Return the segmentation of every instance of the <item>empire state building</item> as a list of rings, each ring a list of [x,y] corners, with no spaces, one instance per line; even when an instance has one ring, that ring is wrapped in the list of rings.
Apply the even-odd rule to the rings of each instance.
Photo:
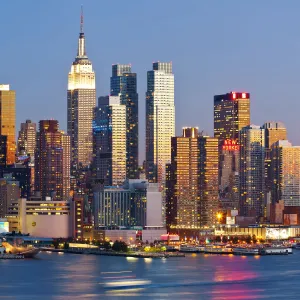
[[[86,54],[85,43],[85,36],[83,30],[83,13],[81,13],[81,18],[80,31],[78,43],[78,50],[77,55],[71,67],[68,77],[68,90],[67,94],[68,102],[68,117],[67,115],[68,123],[68,135],[70,135],[71,141],[72,156],[71,159],[73,168],[80,168],[89,166],[92,160],[93,147],[92,130],[93,111],[96,104],[95,73],[93,70],[91,61],[88,58]]]

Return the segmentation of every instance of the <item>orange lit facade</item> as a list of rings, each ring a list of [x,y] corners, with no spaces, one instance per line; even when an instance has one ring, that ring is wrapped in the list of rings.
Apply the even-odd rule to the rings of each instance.
[[[183,137],[173,137],[171,142],[172,146],[172,156],[171,163],[167,165],[166,198],[166,220],[168,228],[187,229],[195,229],[207,226],[210,227],[216,223],[216,214],[218,210],[219,203],[218,186],[218,139],[204,136],[198,136],[198,132],[197,128],[183,128]]]
[[[6,156],[6,164],[9,165],[15,163],[16,141],[15,130],[16,116],[15,103],[16,95],[15,91],[11,90],[10,89],[9,85],[0,85],[0,135],[7,137]]]

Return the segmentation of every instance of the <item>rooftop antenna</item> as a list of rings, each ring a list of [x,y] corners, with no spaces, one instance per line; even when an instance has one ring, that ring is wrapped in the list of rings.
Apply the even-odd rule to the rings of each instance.
[[[81,13],[80,28],[80,33],[83,33],[83,25],[84,21],[83,12],[83,7],[81,4]]]

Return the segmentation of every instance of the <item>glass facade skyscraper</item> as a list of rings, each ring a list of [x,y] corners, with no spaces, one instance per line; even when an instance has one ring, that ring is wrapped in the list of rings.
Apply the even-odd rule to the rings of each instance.
[[[0,135],[7,137],[6,154],[6,164],[11,165],[15,163],[16,140],[15,133],[16,114],[15,105],[16,95],[15,91],[11,90],[8,84],[2,85],[0,83]]]
[[[146,112],[146,176],[149,182],[157,182],[161,184],[165,183],[166,169],[166,164],[171,162],[171,137],[175,136],[175,115],[174,92],[174,75],[172,72],[172,63],[155,62],[157,63],[153,63],[153,70],[147,72]]]
[[[93,154],[94,152],[93,167],[94,177],[103,180],[105,185],[122,185],[126,178],[126,106],[120,103],[120,96],[106,96],[104,97],[99,97],[98,102],[98,106],[95,110],[93,124]]]
[[[111,94],[113,96],[120,96],[121,104],[126,106],[126,174],[126,178],[130,179],[134,179],[138,178],[138,162],[139,150],[138,152],[139,145],[138,136],[139,132],[138,127],[139,127],[138,118],[138,103],[137,82],[137,78],[136,73],[132,73],[131,69],[131,65],[123,64],[112,65],[112,74],[110,82]]]

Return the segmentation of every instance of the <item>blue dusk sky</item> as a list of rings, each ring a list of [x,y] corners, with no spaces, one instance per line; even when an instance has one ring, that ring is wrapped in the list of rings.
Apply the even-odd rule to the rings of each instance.
[[[295,144],[300,145],[299,127],[300,95],[298,91],[300,84],[300,20],[299,16],[300,1],[254,0],[250,1],[232,0],[185,0],[109,0],[47,0],[16,0],[14,1],[1,1],[1,9],[0,83],[9,83],[17,93],[17,131],[21,122],[29,118],[36,122],[41,119],[52,118],[59,120],[61,128],[65,130],[67,121],[67,76],[76,53],[80,19],[80,5],[84,6],[84,29],[87,46],[87,52],[96,73],[97,96],[108,94],[111,71],[111,65],[117,63],[131,63],[133,71],[138,74],[138,86],[140,115],[140,158],[144,159],[146,72],[151,69],[154,61],[172,61],[175,79],[176,132],[179,136],[182,126],[197,126],[209,134],[213,134],[213,95],[233,91],[246,91],[251,93],[251,123],[260,125],[267,121],[283,121],[288,129],[288,137]]]

